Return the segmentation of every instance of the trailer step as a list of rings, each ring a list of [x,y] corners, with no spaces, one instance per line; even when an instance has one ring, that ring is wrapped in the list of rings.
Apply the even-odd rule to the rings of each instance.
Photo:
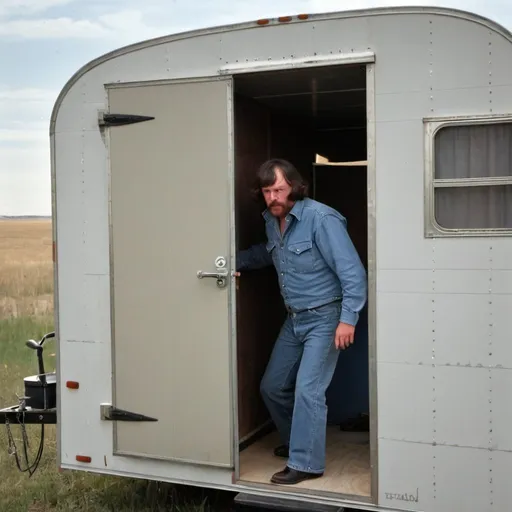
[[[242,512],[265,512],[269,511],[294,512],[348,512],[345,508],[334,505],[317,504],[307,503],[293,499],[282,499],[273,497],[254,495],[246,493],[238,493],[234,499],[234,510]]]

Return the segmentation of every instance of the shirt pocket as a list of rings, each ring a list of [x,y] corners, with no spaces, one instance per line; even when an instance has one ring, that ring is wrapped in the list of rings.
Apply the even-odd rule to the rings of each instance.
[[[289,259],[290,265],[295,272],[300,273],[306,273],[314,270],[314,261],[313,244],[312,240],[307,240],[303,241],[295,242],[288,245]]]

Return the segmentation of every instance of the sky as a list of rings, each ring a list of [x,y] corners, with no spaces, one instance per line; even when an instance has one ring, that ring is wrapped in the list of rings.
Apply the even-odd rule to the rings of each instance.
[[[116,48],[146,39],[199,28],[254,20],[260,18],[294,14],[327,12],[374,7],[408,5],[433,5],[463,9],[488,17],[512,30],[512,0],[410,0],[389,2],[381,0],[146,0],[142,2],[134,0],[0,0],[0,215],[51,215],[51,195],[49,129],[50,115],[57,96],[71,75],[89,61]]]

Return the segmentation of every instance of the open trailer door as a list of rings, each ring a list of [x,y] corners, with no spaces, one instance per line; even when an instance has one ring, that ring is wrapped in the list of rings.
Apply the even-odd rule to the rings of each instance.
[[[111,175],[111,226],[112,314],[114,407],[105,411],[114,424],[114,453],[219,466],[232,466],[231,335],[230,297],[232,293],[230,231],[232,226],[231,153],[231,83],[229,78],[158,83],[116,84],[108,86],[109,112],[102,118],[107,127]],[[135,414],[121,421],[118,409]],[[143,415],[158,421],[137,421],[136,415]],[[198,279],[199,270],[211,274]]]

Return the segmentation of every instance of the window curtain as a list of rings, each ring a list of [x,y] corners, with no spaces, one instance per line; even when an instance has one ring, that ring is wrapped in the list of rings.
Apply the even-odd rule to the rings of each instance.
[[[448,127],[440,130],[436,136],[435,147],[435,179],[450,179],[512,177],[512,124],[489,124],[485,125]],[[435,218],[442,227],[453,229],[477,229],[512,228],[512,185],[494,185],[490,186],[444,187],[435,189]]]

